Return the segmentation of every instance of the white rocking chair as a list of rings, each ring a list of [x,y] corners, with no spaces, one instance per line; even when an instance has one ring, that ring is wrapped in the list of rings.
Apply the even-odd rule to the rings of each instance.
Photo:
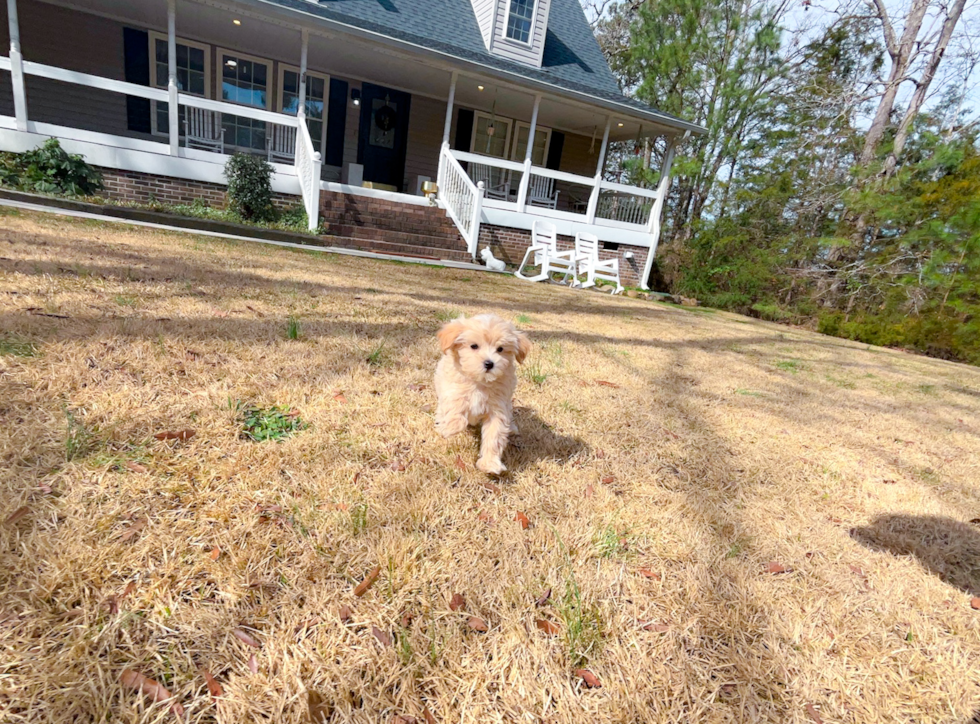
[[[280,163],[291,165],[295,164],[295,151],[297,132],[297,127],[275,124],[269,124],[270,128],[267,132],[267,138],[266,143],[269,163]]]
[[[185,106],[185,142],[187,148],[195,149],[220,153],[224,153],[224,132],[220,113],[195,107]]]
[[[554,179],[546,177],[532,175],[529,183],[527,201],[527,205],[555,209],[557,206],[557,200],[560,192],[554,189]]]
[[[510,184],[506,181],[499,183],[495,183],[493,179],[493,173],[494,169],[488,165],[476,163],[470,163],[470,168],[469,173],[474,184],[484,183],[484,196],[487,198],[501,200],[508,200],[510,189]]]
[[[534,220],[532,228],[532,239],[521,263],[514,275],[520,278],[532,282],[543,281],[549,278],[553,272],[564,273],[566,280],[569,276],[573,276],[573,286],[578,282],[575,276],[576,269],[575,250],[557,251],[557,228],[553,223],[538,220]],[[533,266],[541,266],[540,272],[532,276],[525,275],[524,270],[533,252]]]
[[[575,260],[578,274],[586,276],[586,282],[580,282],[576,280],[576,284],[584,288],[595,286],[597,279],[614,282],[615,288],[612,293],[617,294],[621,293],[624,289],[620,282],[618,258],[599,260],[599,239],[590,233],[578,232],[575,239]]]

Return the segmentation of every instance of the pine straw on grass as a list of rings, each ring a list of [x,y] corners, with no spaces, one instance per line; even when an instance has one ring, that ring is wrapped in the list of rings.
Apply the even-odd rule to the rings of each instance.
[[[424,707],[437,722],[967,722],[980,705],[980,613],[969,604],[980,593],[978,463],[980,373],[975,369],[865,346],[726,314],[682,309],[470,272],[340,258],[41,216],[6,214],[0,247],[0,516],[0,544],[0,720],[7,722],[175,722],[178,702],[188,722],[307,722],[311,706],[331,722],[424,721]],[[516,394],[521,435],[505,457],[513,475],[491,482],[474,470],[474,436],[444,441],[433,432],[434,331],[455,313],[491,310],[520,321],[536,344]],[[297,416],[301,423],[278,441],[255,442],[241,436],[244,405]],[[146,684],[142,693],[119,678],[128,669],[150,678],[174,696]],[[377,566],[379,578],[360,598],[353,589]],[[598,678],[602,688],[586,687],[582,668]],[[204,669],[221,689],[212,699]],[[195,432],[159,441],[158,432]]]

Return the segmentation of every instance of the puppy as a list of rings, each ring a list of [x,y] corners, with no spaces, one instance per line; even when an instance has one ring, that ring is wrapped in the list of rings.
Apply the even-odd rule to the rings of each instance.
[[[493,255],[489,247],[485,247],[481,252],[481,257],[484,261],[488,269],[495,271],[501,272],[506,270],[506,264],[501,260],[496,259]]]
[[[478,469],[489,474],[498,475],[507,471],[501,460],[510,432],[518,432],[513,420],[512,399],[517,380],[516,369],[532,348],[529,339],[509,322],[493,314],[483,314],[468,319],[461,317],[444,325],[437,335],[443,354],[436,369],[434,384],[438,399],[436,426],[440,434],[446,438],[464,431],[468,426],[482,425],[480,456],[476,464]]]

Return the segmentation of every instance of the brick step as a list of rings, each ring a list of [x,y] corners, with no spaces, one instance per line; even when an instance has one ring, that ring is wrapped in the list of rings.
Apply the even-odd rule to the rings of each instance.
[[[365,230],[382,231],[390,233],[404,233],[443,239],[447,241],[459,240],[460,235],[455,225],[448,228],[439,226],[399,221],[390,219],[368,220],[360,219],[356,222],[349,219],[338,219],[325,216],[320,218],[324,226],[330,228],[332,233],[343,235],[357,235],[354,230]]]
[[[423,215],[409,213],[356,211],[355,212],[321,209],[321,215],[327,222],[350,225],[380,227],[392,225],[407,226],[441,231],[449,233],[455,232],[455,226],[444,210],[438,209],[437,214]]]
[[[323,226],[330,235],[362,239],[368,241],[383,241],[412,244],[419,246],[454,249],[466,247],[458,232],[451,236],[447,235],[434,235],[367,227],[331,224],[327,223]]]
[[[394,255],[466,262],[473,261],[465,249],[450,249],[430,247],[392,242],[326,235],[320,237],[325,245],[356,249]]]

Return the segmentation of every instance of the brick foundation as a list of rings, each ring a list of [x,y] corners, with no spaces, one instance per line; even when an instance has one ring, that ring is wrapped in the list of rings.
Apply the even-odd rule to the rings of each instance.
[[[522,260],[530,243],[531,231],[483,224],[480,226],[479,249],[489,246],[494,256],[507,264],[508,268],[516,269]],[[639,286],[639,278],[642,270],[638,265],[644,261],[644,249],[621,244],[618,250],[605,249],[607,242],[601,242],[600,259],[619,258],[620,281],[627,286]],[[574,237],[559,235],[557,239],[559,250],[568,250],[574,248]],[[627,259],[623,256],[626,251],[632,251],[633,259]]]
[[[226,185],[195,181],[138,172],[104,168],[99,169],[103,176],[104,189],[102,193],[105,197],[119,201],[144,204],[159,203],[171,205],[190,204],[197,200],[201,200],[209,206],[216,208],[224,208],[226,201]],[[281,209],[303,204],[301,197],[284,194],[274,193],[273,198],[275,205]]]

